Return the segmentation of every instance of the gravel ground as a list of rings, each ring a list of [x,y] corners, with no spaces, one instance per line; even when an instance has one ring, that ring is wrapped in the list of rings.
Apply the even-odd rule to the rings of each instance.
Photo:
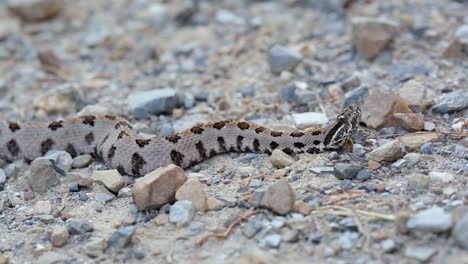
[[[87,114],[110,114],[126,117],[143,138],[171,136],[200,122],[225,119],[244,119],[280,130],[305,129],[327,125],[347,105],[358,103],[363,111],[362,126],[354,137],[354,145],[342,151],[290,156],[280,151],[272,154],[232,153],[215,156],[184,171],[172,167],[158,174],[161,178],[172,173],[181,181],[174,200],[166,200],[158,206],[145,206],[135,200],[146,192],[135,179],[108,168],[100,159],[87,155],[72,158],[69,153],[52,151],[30,163],[0,161],[0,263],[283,263],[468,263],[468,137],[468,2],[446,0],[394,1],[340,0],[234,1],[183,0],[165,1],[133,0],[93,1],[28,0],[0,0],[0,119],[15,121],[47,121]],[[196,245],[204,235],[223,232],[242,215],[247,219],[234,227],[227,239],[209,238]]]

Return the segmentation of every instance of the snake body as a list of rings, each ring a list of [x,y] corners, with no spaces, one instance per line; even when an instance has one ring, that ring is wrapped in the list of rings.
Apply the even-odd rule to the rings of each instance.
[[[201,124],[182,132],[168,137],[152,139],[145,139],[139,138],[128,121],[120,117],[105,115],[92,115],[84,116],[46,123],[23,123],[0,121],[0,157],[8,161],[12,161],[23,158],[29,161],[44,155],[48,151],[53,149],[64,150],[74,156],[87,153],[99,155],[113,168],[117,169],[121,174],[137,176],[142,176],[159,167],[175,164],[183,168],[189,167],[216,154],[227,152],[261,152],[271,154],[274,149],[279,149],[287,153],[316,153],[328,150],[338,150],[355,133],[360,121],[361,113],[358,105],[352,105],[344,110],[330,126],[318,130],[303,132],[284,132],[274,131],[251,122],[226,120]]]

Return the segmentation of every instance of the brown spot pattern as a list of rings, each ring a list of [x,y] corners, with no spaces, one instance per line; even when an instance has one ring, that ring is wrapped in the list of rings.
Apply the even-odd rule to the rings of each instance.
[[[319,152],[319,149],[315,147],[312,147],[308,149],[307,150],[306,152],[310,154],[315,154]]]
[[[13,132],[17,131],[15,130],[20,130],[20,127],[18,123],[14,122],[9,122],[9,129]]]
[[[124,138],[122,137],[124,136],[128,136],[128,133],[127,132],[122,130],[119,134],[117,138],[120,139]]]
[[[201,158],[204,159],[207,157],[206,152],[206,150],[202,142],[203,141],[200,141],[195,144],[197,145],[195,145],[198,152]]]
[[[85,124],[92,126],[94,126],[96,117],[94,116],[89,115],[85,116],[80,117],[83,119],[82,123]]]
[[[193,127],[189,130],[193,133],[198,134],[202,134],[204,130],[201,126],[195,126]]]
[[[287,154],[293,154],[293,150],[291,148],[287,147],[283,149],[283,152]]]
[[[141,148],[142,148],[146,145],[148,145],[151,141],[151,139],[136,139],[135,141],[137,145]]]
[[[240,128],[241,130],[245,130],[249,128],[251,126],[246,122],[240,122],[237,124],[238,128]]]
[[[59,128],[63,127],[62,123],[64,122],[61,120],[59,121],[54,121],[49,124],[48,127],[50,129],[53,131],[57,130]]]
[[[115,116],[111,115],[105,115],[105,119],[106,118],[110,120],[114,120],[117,118]]]
[[[290,136],[293,137],[300,137],[304,136],[304,133],[302,132],[294,132],[290,133]]]
[[[94,140],[94,136],[93,132],[88,133],[85,137],[85,140],[89,146]]]
[[[11,140],[7,142],[7,148],[10,153],[14,156],[17,156],[20,150],[20,149],[17,143],[14,139],[11,139]]]
[[[48,139],[42,142],[41,143],[41,148],[40,150],[42,155],[45,155],[50,149],[51,151],[52,146],[54,145],[54,141],[52,139],[48,138]]]
[[[122,165],[118,165],[117,167],[117,171],[122,175],[127,175],[127,174],[123,166]]]
[[[213,149],[211,149],[209,155],[210,157],[215,155],[218,153]]]
[[[181,166],[183,162],[184,156],[183,154],[175,150],[172,150],[170,154],[171,159],[174,165]]]
[[[127,128],[132,129],[132,126],[128,123],[124,121],[122,121],[118,122],[115,126],[116,129],[119,129],[121,127],[129,127]]]
[[[229,121],[220,121],[213,124],[213,126],[214,128],[219,130],[225,126]]]
[[[321,130],[318,130],[311,132],[312,135],[316,136],[321,135]]]
[[[175,144],[176,143],[177,143],[180,138],[180,136],[176,135],[171,136],[165,137],[166,140],[170,142]]]
[[[264,127],[257,127],[255,130],[255,131],[257,134],[261,133],[267,129]]]
[[[276,137],[280,137],[282,134],[282,132],[274,131],[272,131],[271,134],[271,136]]]
[[[320,145],[321,141],[318,140],[314,140],[313,143],[315,145]]]
[[[136,151],[132,156],[132,174],[135,175],[141,175],[140,172],[140,171],[143,167],[146,162],[145,161]]]

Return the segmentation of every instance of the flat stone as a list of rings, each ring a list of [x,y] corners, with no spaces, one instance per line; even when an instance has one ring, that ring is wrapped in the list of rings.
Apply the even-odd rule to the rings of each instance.
[[[133,188],[133,199],[135,203],[140,210],[145,210],[153,208],[159,208],[168,203],[171,203],[175,201],[175,196],[177,191],[187,180],[187,176],[184,171],[184,170],[177,166],[173,165],[159,168],[141,178],[137,179]]]
[[[461,111],[468,108],[468,95],[463,91],[456,91],[451,93],[444,98],[441,102],[431,108],[434,113],[449,113],[459,111]]]
[[[187,200],[192,202],[193,209],[195,212],[199,211],[204,213],[207,209],[207,194],[199,180],[196,178],[189,178],[177,191],[175,197],[177,201]]]
[[[447,231],[451,228],[453,224],[453,220],[451,214],[446,212],[440,207],[432,207],[432,208],[421,211],[411,216],[407,223],[408,229],[411,231],[437,232],[443,232]]]
[[[440,172],[429,172],[429,180],[430,178],[431,182],[438,183],[448,183],[454,180],[454,175],[450,173]]]
[[[35,205],[33,210],[34,214],[39,215],[47,215],[51,214],[52,210],[52,207],[50,201],[37,201]]]
[[[65,4],[63,0],[8,0],[7,3],[8,9],[14,14],[20,17],[26,21],[32,21],[41,20],[53,17],[60,13],[63,8]]]
[[[341,180],[348,179],[354,179],[360,170],[364,168],[360,165],[354,164],[340,163],[336,163],[334,167],[334,173],[337,178]]]
[[[296,113],[292,114],[293,121],[297,129],[304,129],[312,127],[320,127],[329,121],[326,115],[322,113],[318,112],[306,112],[304,113]]]
[[[276,213],[281,215],[285,215],[294,210],[294,207],[296,195],[294,191],[291,187],[286,179],[280,179],[275,183],[269,186],[262,198],[261,202],[261,206],[271,210]]]
[[[207,208],[208,211],[215,211],[220,210],[226,206],[227,205],[223,202],[219,200],[213,196],[208,196],[206,200]]]
[[[371,151],[368,155],[369,160],[378,161],[387,161],[391,162],[403,157],[404,154],[402,150],[402,147],[399,140],[393,140],[391,141],[386,143]]]
[[[83,154],[85,155],[80,155],[74,158],[73,157],[72,166],[74,168],[84,168],[88,166],[92,161],[93,160],[92,156],[88,154]]]
[[[452,236],[456,242],[461,248],[468,249],[468,231],[467,233],[468,227],[468,213],[464,213],[466,214],[455,224],[455,226],[452,231]]]
[[[395,36],[398,28],[396,23],[385,19],[361,17],[354,17],[351,21],[351,36],[353,44],[356,48],[359,55],[365,59],[372,59],[385,49]]]
[[[389,92],[384,92],[375,88],[369,89],[369,94],[361,108],[362,110],[362,122],[366,124],[366,126],[370,128],[379,130],[385,127],[393,126],[395,123],[394,117],[395,113],[411,113],[412,111],[407,104],[403,98],[399,95],[395,93]]]
[[[412,190],[418,190],[427,189],[430,181],[429,176],[422,174],[416,173],[412,173],[414,174],[409,175],[407,179],[408,183],[408,187]]]
[[[108,193],[100,192],[98,193],[96,193],[95,197],[94,197],[96,201],[97,201],[102,204],[105,204],[111,201],[115,198],[114,196]]]
[[[425,121],[424,124],[424,130],[429,131],[434,131],[436,127],[436,126],[433,122]]]
[[[274,45],[270,50],[268,60],[270,67],[271,72],[275,74],[279,74],[283,71],[293,71],[296,66],[302,61],[303,57],[300,53],[291,50],[286,47],[279,45]]]
[[[250,220],[245,223],[241,225],[241,231],[244,236],[249,239],[255,236],[262,228],[261,222],[253,220]]]
[[[194,213],[193,210],[192,202],[190,201],[178,201],[171,206],[169,215],[169,219],[172,223],[183,226],[188,224],[191,222]]]
[[[405,135],[400,138],[401,144],[405,147],[407,151],[416,151],[425,143],[438,141],[438,135],[436,134],[420,134],[418,135]]]
[[[51,241],[52,245],[56,247],[60,247],[66,244],[67,240],[68,240],[69,236],[68,230],[63,226],[54,226],[50,234],[49,239]]]
[[[424,129],[424,120],[425,116],[423,114],[415,113],[394,113],[394,118],[397,124],[401,127],[409,131],[420,131]]]
[[[135,226],[128,226],[126,227],[120,228],[115,231],[110,237],[107,241],[108,247],[113,248],[123,248],[130,243],[131,239],[135,232],[137,227]]]
[[[273,166],[277,168],[283,168],[292,165],[295,161],[294,159],[279,149],[274,149],[270,157],[270,160]]]
[[[169,113],[177,106],[177,101],[176,90],[169,88],[155,90],[134,92],[129,95],[128,100],[128,105],[130,110],[134,115],[138,119],[145,119],[152,115],[157,115],[165,113]]]
[[[55,171],[52,162],[46,158],[41,157],[36,159],[32,162],[28,171],[26,174],[26,178],[28,183],[33,191],[38,192],[46,192],[52,187],[58,184],[60,175]]]
[[[399,89],[399,94],[403,96],[408,105],[413,111],[417,112],[421,112],[423,111],[434,103],[434,96],[433,92],[429,90],[423,85],[419,82],[413,79],[405,82],[403,86]]]
[[[111,169],[113,170],[108,170],[94,171],[91,176],[91,179],[95,182],[99,183],[103,185],[108,189],[113,192],[116,193],[125,185],[125,181],[124,179],[116,169]]]
[[[405,257],[412,258],[418,260],[422,262],[426,262],[437,252],[436,249],[428,247],[409,247],[407,248],[406,248],[404,253]]]

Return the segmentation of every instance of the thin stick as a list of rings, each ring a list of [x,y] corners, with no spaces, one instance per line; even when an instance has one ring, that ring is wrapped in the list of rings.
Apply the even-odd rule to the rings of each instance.
[[[228,237],[233,231],[233,228],[240,223],[245,220],[254,215],[259,214],[264,212],[264,210],[256,210],[247,213],[243,215],[237,219],[232,223],[230,225],[227,230],[223,233],[213,234],[209,234],[202,237],[196,241],[196,245],[199,246],[206,240],[211,237],[224,239]]]

